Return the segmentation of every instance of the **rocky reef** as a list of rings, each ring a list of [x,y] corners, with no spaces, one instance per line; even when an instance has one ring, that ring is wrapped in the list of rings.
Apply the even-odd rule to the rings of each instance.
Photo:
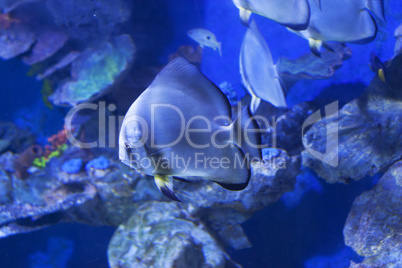
[[[362,194],[356,198],[349,214],[343,230],[346,244],[353,248],[358,254],[365,257],[363,263],[351,265],[351,267],[369,268],[380,267],[402,267],[402,253],[401,249],[402,239],[402,161],[398,161],[392,165],[384,175],[380,179],[373,189]]]
[[[205,267],[227,267],[228,263],[233,267],[238,267],[223,250],[219,244],[208,231],[204,224],[187,210],[185,205],[169,202],[159,202],[151,201],[140,206],[133,214],[127,222],[119,226],[109,244],[108,255],[109,262],[111,267]]]
[[[398,55],[385,70],[387,79],[385,83],[378,77],[374,78],[362,96],[345,105],[339,112],[339,116],[330,116],[313,124],[303,137],[303,142],[306,147],[325,155],[325,159],[339,159],[338,165],[333,166],[312,155],[307,151],[303,151],[302,156],[303,166],[309,167],[316,171],[318,175],[331,183],[336,182],[347,182],[351,179],[358,180],[368,175],[373,175],[402,157],[402,141],[399,136],[402,131],[402,84],[401,80],[402,74],[402,55]],[[338,142],[337,150],[327,151],[328,142]],[[333,134],[338,135],[336,139]]]
[[[235,75],[221,75],[226,72],[238,74],[238,48],[233,45],[244,28],[234,34],[226,30],[234,28],[230,19],[223,26],[226,35],[218,36],[224,51],[222,58],[201,47],[175,41],[176,30],[171,24],[168,1],[163,1],[93,0],[72,1],[54,0],[0,0],[0,59],[21,61],[30,67],[29,75],[43,82],[42,96],[50,112],[66,114],[65,108],[82,104],[97,106],[96,111],[80,111],[75,114],[72,125],[49,137],[46,145],[31,133],[34,114],[27,117],[31,124],[22,129],[10,122],[0,122],[0,238],[38,230],[58,223],[71,222],[117,228],[109,244],[107,255],[110,267],[240,267],[228,253],[254,246],[245,226],[253,214],[282,199],[281,206],[289,211],[295,208],[306,192],[313,191],[325,195],[323,183],[315,179],[319,177],[330,183],[347,183],[377,174],[382,176],[378,183],[355,199],[343,230],[345,245],[330,254],[324,254],[305,260],[304,267],[346,267],[352,259],[351,267],[402,267],[402,138],[402,25],[395,30],[396,43],[392,59],[387,62],[379,62],[381,69],[362,94],[342,107],[337,103],[301,102],[287,108],[277,108],[263,102],[256,114],[266,119],[269,125],[262,125],[263,162],[251,164],[251,181],[243,191],[229,191],[208,180],[194,177],[188,178],[189,182],[175,180],[173,187],[181,203],[173,202],[160,193],[152,178],[121,163],[118,159],[117,138],[122,117],[133,102],[149,85],[163,65],[178,57],[183,57],[198,67],[207,69],[206,76],[215,82],[227,97],[234,115],[250,101]],[[337,70],[351,61],[353,46],[329,42],[319,57],[304,52],[292,58],[281,57],[276,67],[282,83],[287,90],[301,80],[339,79]],[[47,251],[32,255],[32,264],[46,266],[57,258],[44,255],[63,255],[60,266],[65,266],[73,250],[72,241],[51,239]],[[99,146],[88,148],[73,145],[71,138],[84,142],[99,141]],[[219,1],[210,1],[210,9],[222,16],[223,10],[215,7]],[[317,111],[325,104],[325,118]],[[186,39],[184,28],[180,32]],[[209,64],[204,57],[211,57]]]

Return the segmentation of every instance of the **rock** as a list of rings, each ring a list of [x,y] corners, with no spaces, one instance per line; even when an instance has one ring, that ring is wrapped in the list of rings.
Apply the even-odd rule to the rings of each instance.
[[[6,172],[4,170],[0,169],[0,205],[9,203],[12,199],[11,192],[12,194],[12,184],[10,178]]]
[[[182,268],[199,267],[225,267],[225,264],[230,262],[227,255],[212,236],[208,232],[205,226],[197,219],[187,212],[184,205],[178,203],[168,202],[156,202],[152,201],[146,203],[138,208],[127,222],[119,226],[109,243],[108,254],[109,265],[113,268],[118,267],[173,267]]]
[[[402,157],[402,140],[400,136],[402,130],[402,54],[393,60],[391,64],[386,70],[387,83],[383,83],[378,76],[374,78],[362,96],[345,105],[339,112],[339,116],[330,116],[317,122],[304,134],[303,141],[305,147],[310,148],[325,155],[326,160],[339,158],[338,165],[331,165],[315,157],[305,150],[302,154],[302,164],[315,170],[319,176],[331,183],[336,182],[348,182],[349,178],[358,180],[367,175],[373,175]],[[327,150],[327,137],[336,147],[332,150]]]
[[[95,197],[96,191],[95,187],[89,184],[69,184],[61,185],[53,178],[39,177],[34,178],[29,181],[13,180],[12,191],[12,202],[0,205],[0,237],[4,237],[23,232],[27,232],[39,229],[51,225],[55,224],[61,221],[61,212],[73,206],[80,205]]]
[[[383,175],[373,189],[362,194],[356,198],[350,211],[343,231],[346,245],[350,246],[360,255],[365,257],[363,263],[353,267],[402,267],[402,253],[401,249],[402,239],[402,161],[398,161],[390,167],[388,171]]]

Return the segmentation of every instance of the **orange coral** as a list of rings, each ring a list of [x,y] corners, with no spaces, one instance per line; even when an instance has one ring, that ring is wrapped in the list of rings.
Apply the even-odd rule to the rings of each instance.
[[[68,140],[66,134],[66,130],[64,127],[64,129],[53,135],[47,139],[50,144],[45,146],[45,151],[44,156],[49,156],[52,152],[56,150],[61,146],[67,143]]]
[[[9,14],[10,13],[3,13],[5,14],[0,14],[0,29],[6,29],[10,27],[12,23],[20,23],[21,21],[19,19],[11,18]]]

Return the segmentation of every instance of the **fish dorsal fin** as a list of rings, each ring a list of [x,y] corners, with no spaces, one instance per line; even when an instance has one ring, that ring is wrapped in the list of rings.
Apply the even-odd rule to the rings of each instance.
[[[156,77],[149,88],[154,89],[159,88],[157,94],[168,94],[171,96],[177,96],[179,95],[174,93],[183,93],[195,100],[199,103],[204,106],[205,109],[210,108],[210,114],[212,117],[217,116],[226,116],[231,117],[231,109],[229,101],[222,91],[212,82],[201,73],[197,67],[190,63],[182,57],[178,57],[169,63]],[[164,89],[169,86],[169,93]]]
[[[231,126],[233,133],[233,140],[231,141],[241,149],[248,159],[262,159],[260,147],[261,143],[261,135],[259,125],[253,117],[250,110],[249,106],[245,107],[234,121]]]

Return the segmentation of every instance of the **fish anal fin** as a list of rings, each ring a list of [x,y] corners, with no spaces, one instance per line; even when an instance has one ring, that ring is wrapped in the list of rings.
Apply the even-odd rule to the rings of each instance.
[[[186,179],[181,177],[173,176],[173,180],[174,179],[178,181],[187,183],[191,183],[192,182]]]
[[[240,7],[239,9],[239,13],[240,19],[241,22],[244,26],[249,27],[249,19],[251,15],[252,12],[243,8]]]
[[[162,194],[163,194],[170,199],[174,201],[181,202],[177,197],[173,191],[173,181],[172,177],[164,175],[154,175],[155,183]]]
[[[386,22],[385,16],[384,13],[384,0],[366,0],[365,6],[373,15],[381,20],[381,21]]]
[[[245,183],[239,184],[235,184],[223,183],[215,181],[213,181],[222,187],[228,190],[233,191],[240,191],[245,189],[248,185],[250,177],[249,178]]]
[[[330,46],[329,45],[327,42],[322,42],[322,47],[323,47],[328,50],[332,52],[335,52],[333,48]]]

